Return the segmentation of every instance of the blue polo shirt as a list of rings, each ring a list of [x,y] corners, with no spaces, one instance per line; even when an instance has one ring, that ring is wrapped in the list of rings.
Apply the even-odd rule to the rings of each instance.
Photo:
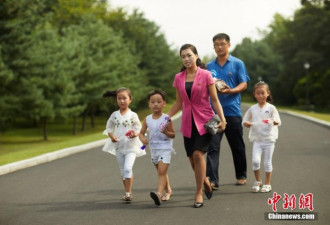
[[[218,63],[216,58],[207,64],[207,69],[211,72],[213,77],[224,80],[230,88],[234,88],[238,85],[243,82],[248,82],[250,79],[243,61],[231,55],[230,54],[225,64],[221,67]],[[241,116],[241,107],[240,105],[241,101],[241,97],[240,93],[234,94],[219,94],[218,92],[218,97],[222,106],[225,116]]]

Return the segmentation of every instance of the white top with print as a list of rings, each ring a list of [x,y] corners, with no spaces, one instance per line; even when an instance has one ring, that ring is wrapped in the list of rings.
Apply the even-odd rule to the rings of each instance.
[[[268,103],[261,109],[258,104],[251,106],[246,112],[243,118],[242,124],[248,121],[252,122],[252,126],[250,128],[249,135],[249,139],[251,142],[256,141],[268,141],[275,142],[278,137],[278,126],[282,124],[277,110],[275,106],[269,103]],[[273,124],[274,120],[275,121],[280,124],[277,125]]]
[[[103,151],[108,152],[115,155],[117,151],[124,154],[132,152],[135,152],[137,157],[141,156],[146,154],[145,150],[142,150],[141,148],[143,144],[139,139],[139,137],[134,137],[136,138],[131,139],[125,136],[125,135],[129,130],[133,130],[135,132],[140,132],[141,127],[141,123],[136,113],[130,110],[123,115],[121,115],[120,110],[113,112],[108,120],[106,125],[106,129],[103,134],[108,135],[108,133],[112,133],[118,140],[118,142],[112,142],[110,138],[108,138],[105,144],[102,149]]]

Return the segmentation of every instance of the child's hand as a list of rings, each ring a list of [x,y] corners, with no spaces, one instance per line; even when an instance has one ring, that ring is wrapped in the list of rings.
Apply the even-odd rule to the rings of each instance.
[[[112,133],[108,133],[108,135],[112,142],[118,142],[118,140]]]
[[[141,142],[142,142],[144,146],[148,145],[148,139],[146,138],[141,138]]]
[[[162,130],[160,131],[164,134],[169,138],[174,139],[175,137],[175,133],[174,131],[172,122],[168,122],[166,126],[164,126]]]
[[[110,137],[111,141],[114,142],[118,142],[118,139],[115,137]]]
[[[273,121],[274,126],[275,125],[278,125],[279,123],[275,121]]]
[[[247,121],[243,123],[244,126],[248,128],[250,128],[252,125],[253,124],[249,121]]]
[[[129,130],[125,135],[126,137],[131,139],[136,137],[140,134],[138,133],[136,133],[132,130]]]
[[[162,127],[162,130],[160,130],[161,132],[168,136],[169,132],[169,128],[168,123],[166,126]]]

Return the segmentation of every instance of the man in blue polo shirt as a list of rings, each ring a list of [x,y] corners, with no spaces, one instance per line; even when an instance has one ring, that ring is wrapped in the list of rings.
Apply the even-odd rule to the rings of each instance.
[[[245,145],[243,139],[242,117],[240,104],[241,100],[240,92],[244,91],[247,87],[247,83],[250,79],[248,75],[243,61],[229,54],[228,50],[230,46],[230,38],[227,34],[219,33],[213,37],[214,49],[218,57],[207,64],[207,69],[211,72],[213,77],[225,81],[228,87],[219,93],[218,91],[218,97],[221,103],[226,119],[227,125],[224,132],[228,141],[232,152],[235,169],[236,181],[236,185],[242,185],[246,183],[246,172],[247,168],[246,163]],[[224,133],[220,133],[213,136],[207,154],[207,167],[206,176],[210,178],[211,185],[214,190],[219,188],[219,177],[218,173],[219,167],[220,145]]]

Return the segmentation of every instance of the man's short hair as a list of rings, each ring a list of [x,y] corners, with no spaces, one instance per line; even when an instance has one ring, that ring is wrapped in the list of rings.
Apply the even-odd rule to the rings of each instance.
[[[230,43],[230,39],[229,35],[228,35],[224,33],[220,33],[216,34],[213,38],[213,42],[214,42],[218,39],[224,39],[229,43]]]

